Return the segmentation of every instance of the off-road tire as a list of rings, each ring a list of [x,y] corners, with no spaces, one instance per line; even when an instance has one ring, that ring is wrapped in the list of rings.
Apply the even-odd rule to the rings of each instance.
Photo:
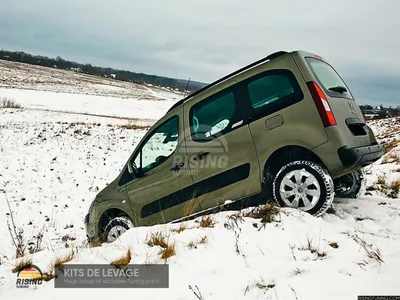
[[[334,184],[332,178],[329,173],[325,167],[317,163],[309,161],[303,160],[299,160],[288,163],[281,168],[278,172],[274,179],[273,183],[272,192],[274,200],[282,207],[287,206],[282,199],[279,191],[282,181],[286,175],[295,170],[304,170],[313,175],[317,181],[320,187],[320,194],[319,198],[313,207],[307,210],[302,210],[314,216],[318,217],[324,214],[332,204],[335,195],[334,188]]]
[[[361,169],[343,176],[339,178],[334,180],[335,188],[335,197],[340,198],[345,198],[354,199],[358,198],[365,193],[366,187],[366,178],[364,170]],[[347,189],[345,191],[337,189],[340,184],[344,184]]]
[[[109,240],[109,235],[110,231],[114,228],[118,228],[118,226],[125,228],[125,230],[128,230],[135,227],[135,225],[133,221],[127,216],[122,215],[124,216],[119,216],[109,220],[108,224],[105,226],[104,231],[102,235],[102,238],[103,242],[114,242],[111,240]],[[115,237],[119,239],[119,236]]]

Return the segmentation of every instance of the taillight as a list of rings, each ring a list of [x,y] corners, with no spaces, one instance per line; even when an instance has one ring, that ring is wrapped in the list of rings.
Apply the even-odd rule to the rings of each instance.
[[[315,82],[311,81],[306,83],[314,101],[322,121],[325,128],[326,127],[336,125],[336,121],[333,113],[325,95],[318,85]]]

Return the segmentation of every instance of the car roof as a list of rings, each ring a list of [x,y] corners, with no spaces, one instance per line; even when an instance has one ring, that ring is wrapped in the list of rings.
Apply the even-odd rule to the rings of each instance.
[[[221,85],[229,80],[235,79],[239,74],[251,69],[259,65],[270,61],[274,59],[290,53],[298,52],[304,54],[309,52],[302,51],[294,51],[290,52],[284,51],[278,51],[271,54],[250,64],[243,67],[215,81],[196,91],[190,94],[177,102],[168,110],[166,114],[168,114],[173,111],[184,103],[189,101],[195,97],[195,96],[199,95],[208,91],[212,88],[217,88]]]

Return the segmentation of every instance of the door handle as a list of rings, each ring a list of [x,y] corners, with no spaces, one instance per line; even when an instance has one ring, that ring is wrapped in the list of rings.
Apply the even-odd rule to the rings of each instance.
[[[198,153],[197,156],[194,157],[194,160],[201,160],[209,154],[210,154],[210,152],[206,152],[202,151]]]
[[[172,171],[179,171],[184,165],[184,163],[182,162],[178,164],[176,164],[169,170]]]

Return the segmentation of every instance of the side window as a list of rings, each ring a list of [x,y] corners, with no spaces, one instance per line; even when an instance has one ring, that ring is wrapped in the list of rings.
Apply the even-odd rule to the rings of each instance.
[[[250,98],[251,104],[255,109],[262,107],[286,97],[291,95],[295,93],[295,90],[290,80],[287,75],[283,74],[271,74],[257,79],[253,81],[248,84],[248,90]]]
[[[192,138],[196,141],[212,139],[212,136],[218,133],[223,134],[230,131],[235,113],[236,107],[235,97],[233,92],[229,92],[204,100],[196,104],[191,108],[190,119],[190,123],[192,134]]]
[[[295,76],[291,71],[284,69],[277,69],[264,72],[256,75],[248,79],[243,83],[248,92],[249,102],[249,106],[252,111],[252,119],[255,120],[278,111],[299,102],[304,99],[304,95],[300,86]]]
[[[138,154],[134,159],[134,161],[137,167],[141,172],[143,174],[152,169],[158,166],[168,159],[173,153],[177,147],[178,143],[179,123],[179,118],[175,116],[164,123],[154,130],[151,135],[144,144]]]

